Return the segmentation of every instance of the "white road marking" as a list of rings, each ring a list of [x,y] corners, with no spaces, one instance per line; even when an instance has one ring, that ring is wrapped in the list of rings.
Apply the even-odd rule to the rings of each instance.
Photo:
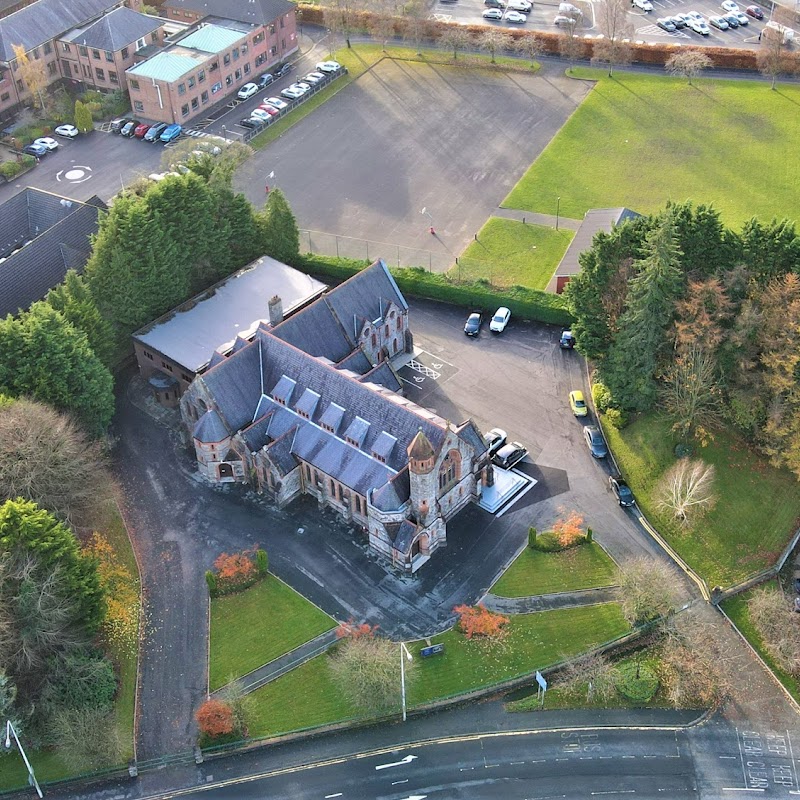
[[[729,787],[723,787],[723,791],[738,792],[763,792],[766,790],[762,788],[751,788]]]
[[[635,790],[616,790],[612,791],[605,791],[591,792],[591,795],[595,796],[596,795],[609,795],[622,794],[635,793]]]
[[[736,758],[736,756],[719,756],[720,759],[731,759],[735,760]]]
[[[789,731],[787,728],[787,738],[789,745],[789,753],[794,773],[795,781],[795,785],[798,785],[798,778],[796,764],[795,759],[793,753],[793,746],[791,740],[791,736]]]
[[[405,779],[403,780],[391,782],[393,783],[390,785],[395,785],[407,783],[409,779]]]
[[[329,800],[330,798],[334,798],[342,796],[342,793],[336,793],[334,794],[330,794],[325,796],[325,800]]]
[[[510,765],[520,765],[525,763],[524,761],[521,761],[517,762],[509,762]]]
[[[375,766],[375,770],[380,770],[404,765],[409,763],[418,757],[412,754],[405,757],[399,761]]]
[[[498,767],[501,765],[499,764],[484,764],[485,768],[491,768]]]

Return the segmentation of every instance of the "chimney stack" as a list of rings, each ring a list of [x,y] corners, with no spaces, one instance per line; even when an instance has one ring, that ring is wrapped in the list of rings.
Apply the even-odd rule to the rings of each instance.
[[[284,317],[283,315],[282,300],[277,294],[269,300],[268,304],[269,320],[271,325],[274,326],[283,321]]]

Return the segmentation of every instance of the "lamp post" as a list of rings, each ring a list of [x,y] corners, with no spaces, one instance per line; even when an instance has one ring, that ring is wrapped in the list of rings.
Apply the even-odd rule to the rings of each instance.
[[[557,199],[556,223],[555,227],[557,231],[559,228],[559,222],[560,200],[560,196],[558,196]]]
[[[405,674],[405,663],[404,658],[406,658],[410,661],[414,660],[403,642],[400,642],[400,655],[401,677],[402,718],[403,722],[407,720],[406,703]]]
[[[11,748],[11,735],[13,734],[14,739],[21,754],[29,775],[29,784],[34,787],[40,799],[43,795],[34,773],[33,769],[19,740],[16,732],[9,719],[6,724],[6,733],[4,745],[7,750]]]
[[[425,215],[429,218],[430,222],[430,233],[435,235],[435,230],[433,224],[433,218],[431,214],[427,209],[427,207],[423,207],[420,212],[421,214]]]
[[[224,138],[227,143],[227,132],[226,127],[223,123],[222,128],[223,138]]]

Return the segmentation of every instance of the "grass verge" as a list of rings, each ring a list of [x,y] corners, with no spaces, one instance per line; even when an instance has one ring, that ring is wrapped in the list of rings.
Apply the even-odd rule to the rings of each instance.
[[[625,633],[629,629],[616,603],[580,608],[512,616],[506,640],[492,645],[468,639],[454,629],[433,638],[432,643],[445,643],[445,653],[423,660],[417,653],[426,643],[417,643],[409,648],[415,657],[413,666],[414,674],[409,681],[408,700],[411,707],[491,685],[533,671],[578,654]],[[355,718],[359,713],[344,697],[331,677],[327,662],[330,654],[323,654],[253,693],[254,718],[250,728],[251,737],[261,737]],[[398,673],[398,708],[399,704],[399,677]]]
[[[734,226],[754,216],[767,220],[775,216],[796,218],[797,168],[787,167],[786,154],[800,148],[800,127],[795,124],[800,96],[800,86],[780,84],[775,92],[764,82],[699,79],[691,86],[684,80],[653,75],[618,72],[610,79],[604,70],[574,69],[573,76],[597,81],[595,87],[503,202],[503,206],[553,214],[559,195],[561,214],[580,220],[589,208],[626,206],[643,214],[658,210],[669,200],[680,201],[688,199],[716,206],[726,224]],[[709,166],[713,165],[714,181],[708,181]]]
[[[493,594],[505,597],[520,597],[613,585],[615,572],[615,563],[596,542],[589,542],[563,551],[550,553],[540,552],[527,546],[490,590]]]
[[[450,270],[449,277],[461,281],[487,280],[493,285],[502,287],[516,285],[540,290],[544,290],[574,235],[573,231],[562,229],[557,231],[552,228],[499,217],[492,217],[484,225],[478,235],[478,239],[470,244],[458,259],[459,263]]]
[[[723,601],[720,605],[741,632],[766,663],[770,669],[796,701],[800,704],[800,680],[780,668],[765,647],[762,638],[751,621],[747,602],[754,589]],[[773,588],[778,588],[775,580],[764,585]]]
[[[238,594],[213,599],[211,603],[210,658],[210,686],[212,691],[227,683],[232,678],[239,677],[335,627],[336,623],[332,618],[273,575],[268,575],[266,579]]]
[[[749,448],[743,440],[727,431],[718,431],[714,442],[696,452],[696,457],[715,466],[717,502],[714,508],[687,530],[657,508],[655,496],[659,479],[675,461],[673,440],[668,421],[652,414],[638,418],[621,431],[601,421],[610,445],[622,472],[630,484],[645,515],[670,544],[712,587],[734,585],[749,575],[775,563],[796,525],[800,503],[800,483],[788,471],[776,469]]]

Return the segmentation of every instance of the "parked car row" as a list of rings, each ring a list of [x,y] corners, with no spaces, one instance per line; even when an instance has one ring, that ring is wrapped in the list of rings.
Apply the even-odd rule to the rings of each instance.
[[[28,155],[31,155],[38,159],[59,148],[59,142],[52,137],[44,136],[37,139],[21,148],[22,152]],[[66,138],[73,139],[79,135],[79,130],[74,126],[69,124],[65,124],[56,127],[53,132],[57,135]]]
[[[178,124],[158,123],[154,124],[144,122],[131,118],[119,118],[112,121],[111,126],[111,132],[127,138],[137,138],[151,143],[155,142],[168,143],[174,141],[179,138],[183,131],[182,126]]]
[[[527,20],[527,14],[532,11],[532,3],[528,0],[484,0],[484,5],[490,7],[482,13],[484,19],[499,21],[503,20],[515,24],[524,24]]]
[[[489,326],[491,332],[496,333],[502,333],[509,323],[511,316],[511,311],[506,307],[500,307],[491,318]],[[469,315],[464,327],[464,331],[465,335],[473,337],[479,336],[484,320],[483,311],[474,311]]]
[[[668,32],[673,32],[687,27],[698,34],[706,36],[710,35],[710,25],[720,30],[725,30],[748,26],[750,17],[756,19],[763,19],[764,15],[762,10],[757,6],[748,6],[743,13],[732,0],[726,0],[722,4],[723,14],[710,16],[708,22],[699,12],[693,11],[676,14],[672,16],[659,18],[657,22],[658,27]]]
[[[511,469],[528,455],[527,447],[518,442],[507,443],[507,433],[503,430],[498,428],[494,428],[484,435],[484,439],[486,442],[489,455],[494,464],[504,469]]]

